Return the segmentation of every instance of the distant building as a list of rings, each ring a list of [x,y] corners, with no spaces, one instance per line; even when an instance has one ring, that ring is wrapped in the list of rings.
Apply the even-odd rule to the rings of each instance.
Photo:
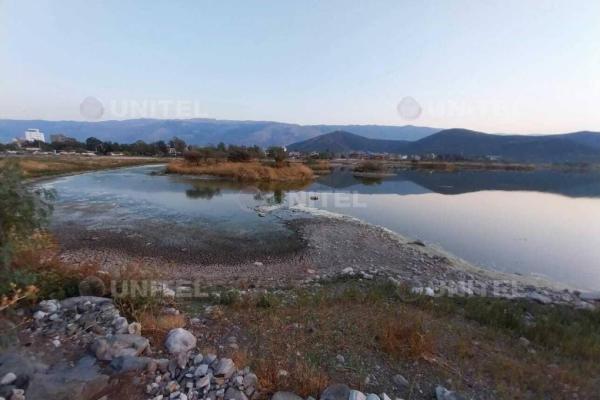
[[[45,142],[45,137],[43,131],[42,133],[39,129],[29,128],[31,129],[27,129],[24,133],[24,137],[25,141],[31,142],[36,141]]]

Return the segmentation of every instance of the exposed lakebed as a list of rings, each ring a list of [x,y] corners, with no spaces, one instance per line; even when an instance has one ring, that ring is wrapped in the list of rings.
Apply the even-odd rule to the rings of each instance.
[[[542,276],[583,289],[600,289],[600,175],[590,173],[485,171],[453,172],[400,171],[394,176],[379,180],[354,178],[349,170],[338,170],[303,187],[265,185],[260,187],[212,179],[154,174],[164,167],[153,166],[96,172],[53,179],[42,184],[57,191],[53,228],[66,248],[82,248],[92,243],[127,251],[135,248],[139,255],[151,257],[158,253],[173,261],[231,264],[236,261],[279,262],[302,249],[307,243],[281,214],[256,211],[257,207],[299,204],[352,216],[442,248],[476,265],[506,272]]]

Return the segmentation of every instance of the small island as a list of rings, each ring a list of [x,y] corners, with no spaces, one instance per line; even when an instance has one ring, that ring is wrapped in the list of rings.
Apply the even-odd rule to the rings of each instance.
[[[291,162],[287,160],[287,155],[284,149],[280,147],[271,147],[265,153],[257,146],[250,147],[240,146],[220,146],[215,148],[207,147],[186,151],[183,155],[183,160],[179,159],[171,161],[166,168],[167,173],[187,175],[205,175],[245,182],[306,182],[312,180],[315,176],[312,169],[300,162]]]

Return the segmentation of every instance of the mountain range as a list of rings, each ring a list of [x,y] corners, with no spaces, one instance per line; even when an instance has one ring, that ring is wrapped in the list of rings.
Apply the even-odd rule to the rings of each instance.
[[[505,135],[491,134],[463,129],[447,129],[432,134],[428,136],[414,141],[400,140],[385,140],[368,138],[344,131],[336,131],[289,145],[288,149],[292,151],[347,153],[355,151],[412,154],[424,154],[429,153],[455,155],[470,157],[497,156],[505,160],[520,162],[600,162],[600,133],[594,132],[579,132],[555,135]]]
[[[92,136],[104,141],[110,141],[122,143],[130,143],[140,140],[151,142],[170,139],[175,135],[190,144],[202,145],[223,143],[241,145],[258,145],[264,147],[275,145],[283,145],[308,139],[335,130],[351,131],[369,138],[407,140],[417,140],[439,131],[440,129],[412,126],[348,125],[303,125],[265,121],[246,121],[203,119],[171,120],[149,119],[139,119],[92,122],[31,120],[6,120],[0,120],[0,142],[8,142],[17,137],[21,137],[27,128],[37,128],[46,134],[47,140],[51,134],[60,133],[82,141]]]

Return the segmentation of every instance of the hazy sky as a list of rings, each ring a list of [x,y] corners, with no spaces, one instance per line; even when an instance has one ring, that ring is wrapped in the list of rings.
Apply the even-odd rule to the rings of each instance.
[[[436,1],[312,1],[296,0],[256,1],[162,1],[0,0],[0,118],[85,119],[80,112],[81,101],[89,95],[100,100],[105,108],[101,119],[120,119],[138,117],[203,117],[229,119],[272,120],[301,123],[412,124],[444,128],[463,127],[491,132],[546,133],[600,129],[600,1],[523,1],[440,0]],[[399,115],[397,105],[405,97],[413,97],[423,110],[418,112]]]

